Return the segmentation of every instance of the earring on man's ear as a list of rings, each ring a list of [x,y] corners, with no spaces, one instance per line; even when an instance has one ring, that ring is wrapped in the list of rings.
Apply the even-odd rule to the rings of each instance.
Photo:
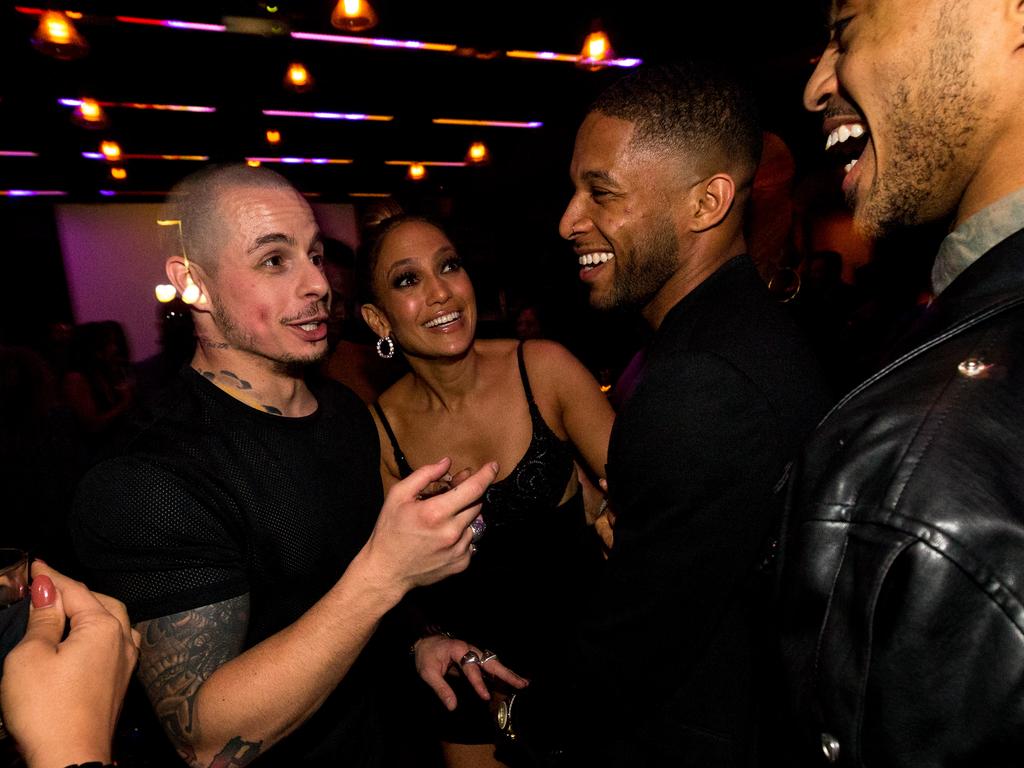
[[[380,358],[387,359],[392,359],[395,353],[395,345],[390,335],[378,338],[376,345],[376,351]],[[384,350],[385,343],[388,346],[387,351]]]
[[[184,304],[191,305],[197,303],[202,305],[207,303],[207,299],[193,279],[191,275],[191,265],[185,249],[182,228],[180,219],[170,219],[168,220],[157,220],[157,224],[161,226],[177,226],[178,233],[186,274],[185,272],[186,287],[181,293],[181,299]]]
[[[200,289],[193,280],[190,272],[186,272],[186,286],[181,294],[181,298],[184,303],[190,305],[195,303],[201,299],[206,299],[202,295]]]

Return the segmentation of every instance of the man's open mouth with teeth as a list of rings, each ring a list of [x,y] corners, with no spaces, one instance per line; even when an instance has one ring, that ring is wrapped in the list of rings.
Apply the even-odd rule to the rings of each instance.
[[[447,326],[459,320],[462,315],[460,311],[452,311],[436,317],[423,324],[423,327],[429,329],[443,327]]]
[[[825,148],[827,152],[834,149],[844,157],[852,158],[843,168],[848,174],[857,163],[867,143],[867,130],[862,122],[851,122],[836,127],[827,136]]]
[[[853,198],[862,169],[857,167],[865,158],[872,137],[865,123],[850,105],[838,105],[831,116],[826,115],[824,126],[826,137],[825,149],[826,153],[843,161],[844,175],[842,187],[851,203],[855,202]]]
[[[613,259],[615,254],[611,252],[593,252],[579,255],[578,260],[579,265],[586,271],[590,270]]]

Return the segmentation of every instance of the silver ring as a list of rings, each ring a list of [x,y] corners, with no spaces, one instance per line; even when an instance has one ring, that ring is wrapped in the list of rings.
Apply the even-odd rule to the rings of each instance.
[[[475,651],[471,650],[466,653],[463,656],[460,660],[460,665],[481,664],[481,660],[478,654]]]
[[[482,650],[479,662],[481,665],[493,660],[497,659],[497,654],[489,650],[485,649]]]
[[[468,526],[472,533],[472,542],[477,543],[485,533],[487,526],[486,522],[481,513]]]
[[[472,555],[476,553],[477,551],[477,547],[476,545],[471,543],[470,548],[470,554]]]

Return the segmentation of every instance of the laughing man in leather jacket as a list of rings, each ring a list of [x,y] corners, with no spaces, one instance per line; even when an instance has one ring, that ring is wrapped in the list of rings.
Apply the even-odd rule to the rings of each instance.
[[[967,3],[944,0],[846,0],[833,9],[833,36],[805,91],[807,108],[823,112],[830,147],[864,149],[842,183],[861,226],[871,234],[884,234],[888,227],[951,218],[951,231],[941,246],[932,272],[936,297],[899,358],[845,397],[822,422],[792,476],[781,582],[783,650],[806,763],[858,766],[1021,766],[1024,762],[1024,109],[1024,2]]]

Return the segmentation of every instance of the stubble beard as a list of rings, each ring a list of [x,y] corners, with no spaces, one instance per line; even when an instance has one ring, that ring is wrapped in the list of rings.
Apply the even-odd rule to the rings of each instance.
[[[651,224],[647,234],[638,240],[630,252],[619,255],[609,264],[614,270],[609,291],[604,294],[591,292],[591,306],[602,311],[630,307],[642,307],[649,303],[678,269],[678,239],[669,219],[663,216]]]
[[[254,334],[246,330],[234,320],[221,303],[216,302],[211,313],[215,324],[221,333],[229,348],[268,360],[272,363],[275,372],[294,377],[300,377],[305,367],[320,362],[328,356],[329,348],[325,343],[321,348],[303,356],[282,353],[272,357],[259,348],[258,342]]]
[[[854,209],[855,224],[870,237],[883,237],[902,227],[919,225],[953,213],[968,177],[962,167],[972,139],[979,128],[978,89],[972,65],[975,57],[971,32],[953,3],[940,15],[933,32],[935,42],[928,55],[927,63],[920,71],[901,74],[889,100],[887,140],[890,144],[890,155],[883,173],[877,166],[869,190],[860,201],[852,190],[847,201]]]

